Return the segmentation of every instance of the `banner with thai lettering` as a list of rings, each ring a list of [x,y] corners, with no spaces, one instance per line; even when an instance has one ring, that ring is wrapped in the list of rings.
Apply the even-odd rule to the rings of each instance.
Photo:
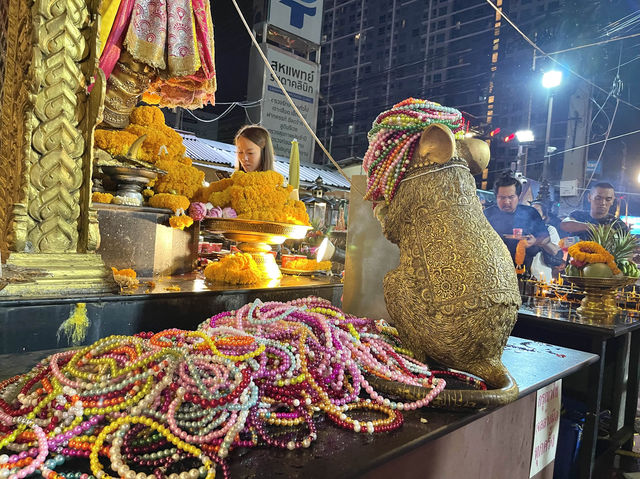
[[[314,140],[298,117],[279,86],[257,54],[252,51],[248,99],[262,98],[259,112],[253,111],[251,117],[253,121],[258,122],[271,133],[274,148],[276,155],[289,158],[292,139],[298,139],[301,163],[313,163]],[[319,84],[319,65],[296,56],[271,45],[263,45],[268,60],[295,104],[314,132],[316,127]]]
[[[555,382],[537,391],[536,404],[536,410],[533,435],[533,446],[530,470],[530,477],[534,476],[554,460],[556,451],[559,428],[561,408],[561,398],[562,380],[560,379]]]

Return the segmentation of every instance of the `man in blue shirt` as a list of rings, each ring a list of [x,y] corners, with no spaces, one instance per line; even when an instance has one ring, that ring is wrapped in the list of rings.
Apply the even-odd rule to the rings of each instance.
[[[527,242],[527,248],[525,258],[525,267],[528,272],[534,256],[544,247],[549,244],[549,234],[546,226],[539,214],[533,207],[519,204],[519,197],[522,187],[518,180],[510,176],[503,176],[494,183],[494,191],[496,195],[496,205],[488,208],[484,211],[487,220],[502,238],[508,249],[515,264],[515,253],[518,242],[524,238]],[[514,234],[514,230],[521,230],[521,238]]]
[[[590,225],[611,225],[616,231],[627,232],[629,227],[609,211],[615,202],[615,192],[612,184],[605,182],[600,182],[593,186],[588,195],[588,200],[590,204],[590,211],[574,211],[560,223],[560,229],[580,237],[581,240],[590,240],[590,233],[589,229]]]

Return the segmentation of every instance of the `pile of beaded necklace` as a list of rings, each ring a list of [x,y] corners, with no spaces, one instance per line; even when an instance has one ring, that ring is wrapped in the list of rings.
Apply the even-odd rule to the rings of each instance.
[[[317,437],[316,416],[323,414],[335,425],[365,435],[397,429],[403,422],[402,412],[428,405],[445,387],[444,379],[434,376],[427,366],[416,361],[400,348],[388,325],[349,315],[322,299],[311,297],[283,303],[250,303],[235,311],[221,313],[203,322],[197,331],[172,329],[156,333],[106,337],[89,346],[52,355],[25,374],[0,382],[0,479],[21,479],[38,472],[47,479],[109,479],[111,474],[130,479],[212,479],[218,472],[225,478],[229,476],[228,455],[236,447],[268,446],[293,450],[310,446]],[[378,394],[367,380],[367,375],[424,387],[426,397],[410,403],[395,401]],[[68,459],[87,458],[91,473],[75,471],[57,472]]]
[[[379,114],[375,120],[372,129],[368,132],[369,146],[364,158],[363,166],[368,178],[367,191],[364,198],[375,202],[384,201],[389,204],[395,195],[398,188],[407,171],[412,160],[423,130],[431,124],[438,123],[448,126],[456,138],[462,138],[464,121],[460,112],[455,109],[424,100],[409,98],[395,105],[390,109]]]

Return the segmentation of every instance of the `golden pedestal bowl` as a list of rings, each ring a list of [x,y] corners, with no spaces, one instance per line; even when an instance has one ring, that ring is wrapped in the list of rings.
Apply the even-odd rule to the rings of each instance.
[[[270,279],[276,279],[282,276],[271,250],[271,245],[278,245],[289,239],[303,239],[311,226],[253,220],[248,219],[206,218],[201,223],[201,228],[212,233],[221,234],[227,239],[238,242],[237,246],[240,251],[251,254],[263,274]]]
[[[617,291],[621,288],[635,283],[639,279],[625,276],[606,278],[598,278],[567,276],[563,276],[564,280],[573,284],[584,291],[585,295],[581,302],[581,306],[577,308],[577,312],[580,317],[598,323],[604,323],[611,322],[620,311],[620,307],[617,305],[616,296]]]

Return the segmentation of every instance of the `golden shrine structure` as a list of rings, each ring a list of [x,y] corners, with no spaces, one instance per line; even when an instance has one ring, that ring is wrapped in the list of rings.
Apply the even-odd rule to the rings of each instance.
[[[27,282],[8,282],[0,295],[44,295],[52,293],[94,293],[112,291],[115,287],[111,274],[96,251],[100,241],[96,211],[91,206],[92,145],[95,126],[101,121],[105,91],[104,75],[97,69],[98,55],[98,30],[97,0],[11,0],[4,3],[2,38],[1,104],[0,185],[0,248],[5,271],[18,271],[18,276],[26,276],[36,280]],[[95,84],[90,94],[86,90],[95,74]]]

